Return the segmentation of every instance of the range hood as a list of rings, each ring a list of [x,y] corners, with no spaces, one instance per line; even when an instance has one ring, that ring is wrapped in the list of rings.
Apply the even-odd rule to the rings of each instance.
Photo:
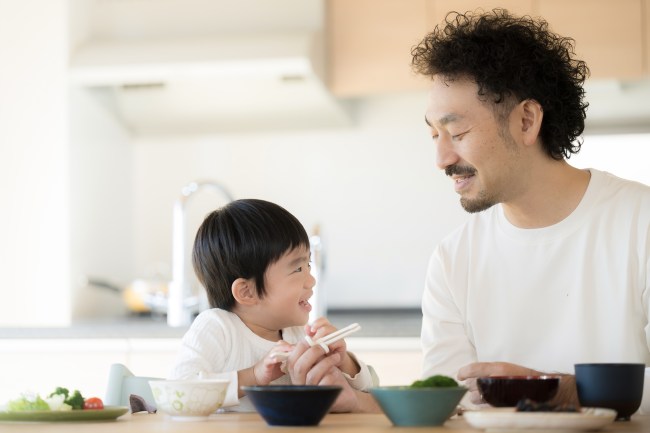
[[[325,73],[323,38],[317,32],[293,32],[287,33],[229,35],[217,37],[168,40],[126,41],[88,41],[76,51],[71,59],[70,72],[72,83],[101,94],[129,129],[140,134],[193,133],[344,126],[349,124],[350,118],[346,104],[331,95],[324,83]]]

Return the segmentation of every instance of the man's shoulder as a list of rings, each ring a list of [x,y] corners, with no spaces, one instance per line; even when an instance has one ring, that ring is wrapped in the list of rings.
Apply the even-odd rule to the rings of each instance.
[[[642,212],[646,212],[650,215],[650,186],[640,182],[626,179],[620,177],[610,173],[602,171],[592,170],[592,176],[597,176],[600,187],[597,192],[598,202],[606,208],[614,208],[619,210],[628,209],[637,209]]]
[[[592,176],[597,177],[602,189],[606,191],[610,191],[626,193],[634,195],[640,198],[650,198],[650,186],[646,184],[636,181],[623,178],[608,172],[591,169]]]

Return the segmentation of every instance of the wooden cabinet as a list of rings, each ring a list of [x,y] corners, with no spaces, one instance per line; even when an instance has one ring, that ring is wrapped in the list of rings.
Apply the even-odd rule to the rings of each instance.
[[[428,13],[430,21],[434,26],[443,20],[447,13],[451,11],[459,12],[463,13],[467,11],[473,11],[477,9],[481,9],[488,11],[497,8],[503,8],[517,15],[529,15],[533,14],[533,0],[511,0],[491,1],[469,0],[427,0],[428,6]]]
[[[516,14],[544,17],[549,23],[551,30],[576,40],[576,56],[586,61],[591,71],[591,78],[631,79],[650,74],[650,0],[516,0],[485,1],[475,0],[327,0],[326,28],[328,41],[328,87],[338,97],[351,97],[427,88],[428,80],[413,73],[410,67],[410,50],[451,11],[463,12],[480,8],[487,10],[501,6]]]
[[[412,46],[416,45],[427,31],[427,18],[425,12],[426,0],[330,0],[326,2],[327,29],[328,88],[338,97],[348,97],[424,88],[426,80],[413,73],[410,66],[411,58],[410,51]]]
[[[642,28],[643,24],[642,4],[644,0],[618,0],[614,2],[610,0],[544,0],[536,2],[536,13],[545,18],[549,23],[551,30],[563,36],[569,36],[575,39],[576,54],[578,58],[587,62],[592,78],[638,78],[644,73]]]

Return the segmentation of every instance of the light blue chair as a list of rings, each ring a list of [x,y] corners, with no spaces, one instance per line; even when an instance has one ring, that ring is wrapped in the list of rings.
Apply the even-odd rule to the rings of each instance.
[[[149,384],[149,380],[156,380],[161,378],[154,377],[136,376],[123,364],[116,363],[111,365],[104,404],[108,406],[129,406],[129,395],[134,394],[140,396],[149,404],[155,406],[155,401]]]

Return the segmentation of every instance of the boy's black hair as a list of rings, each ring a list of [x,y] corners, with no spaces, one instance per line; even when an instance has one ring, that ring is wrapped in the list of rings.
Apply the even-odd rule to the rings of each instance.
[[[230,288],[237,278],[254,279],[257,294],[260,298],[265,296],[264,276],[268,266],[280,259],[283,254],[298,247],[309,249],[309,237],[298,219],[279,205],[259,199],[240,199],[232,202],[210,213],[204,220],[199,228],[195,238],[192,257],[193,266],[199,280],[206,290],[211,307],[231,311],[236,303]]]

